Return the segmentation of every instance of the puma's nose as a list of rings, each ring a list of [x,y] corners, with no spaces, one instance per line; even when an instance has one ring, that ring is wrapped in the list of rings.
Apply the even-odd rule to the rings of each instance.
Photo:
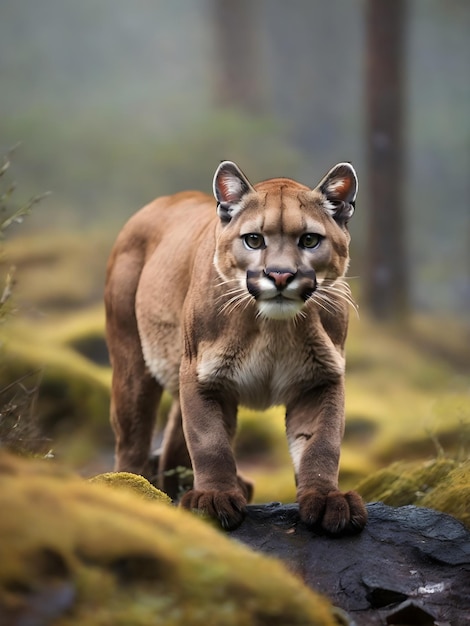
[[[275,269],[267,268],[265,271],[266,275],[273,281],[275,285],[278,289],[282,289],[286,287],[295,277],[295,273],[288,270],[282,269]]]

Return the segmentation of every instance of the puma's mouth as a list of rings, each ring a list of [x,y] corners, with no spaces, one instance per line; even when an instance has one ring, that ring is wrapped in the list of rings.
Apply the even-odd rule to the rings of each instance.
[[[265,318],[281,320],[286,319],[291,319],[297,316],[304,306],[304,300],[288,298],[280,294],[272,298],[266,299],[258,299],[257,304],[260,315]]]
[[[297,316],[316,289],[317,284],[314,270],[303,273],[291,274],[289,280],[280,280],[287,273],[275,272],[268,274],[264,272],[247,272],[246,283],[249,292],[255,300],[260,314],[264,317],[274,319],[288,319]],[[277,280],[272,278],[272,274],[277,274]]]

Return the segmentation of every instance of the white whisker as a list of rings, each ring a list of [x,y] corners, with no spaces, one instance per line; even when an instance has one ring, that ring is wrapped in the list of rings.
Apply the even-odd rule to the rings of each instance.
[[[354,301],[350,290],[348,289],[337,288],[336,286],[331,286],[328,290],[328,292],[347,301],[351,304],[352,307],[357,309],[357,305]]]
[[[243,312],[248,306],[253,297],[249,292],[243,292],[240,288],[240,292],[231,297],[220,309],[219,312],[221,314],[232,314],[239,306]]]
[[[333,315],[336,311],[334,303],[324,294],[317,291],[311,296],[311,300],[320,307],[329,313]]]
[[[305,319],[307,316],[307,315],[305,311],[301,309],[296,314],[292,319],[293,322],[296,327],[299,323],[301,319]]]
[[[236,308],[242,297],[241,295],[237,294],[231,298],[220,308],[219,313],[223,313],[227,311],[233,307]]]
[[[246,294],[245,299],[244,305],[241,310],[242,310],[242,312],[246,310],[248,307],[254,300],[253,296],[250,295],[252,294]]]
[[[358,308],[352,297],[350,286],[346,282],[342,277],[335,280],[326,278],[312,295],[310,300],[319,307],[333,315],[339,312],[340,303],[345,302],[354,309],[358,316]]]
[[[231,279],[224,279],[217,283],[215,283],[215,287],[219,287],[222,286],[227,285],[230,283],[236,282],[238,283],[240,282],[238,278],[233,278]]]
[[[359,318],[358,306],[353,299],[350,287],[345,281],[343,277],[329,284],[328,281],[324,281],[322,285],[318,289],[315,294],[323,296],[324,302],[326,300],[333,306],[338,306],[340,300],[346,302],[355,312]]]
[[[217,300],[219,300],[227,297],[239,295],[245,295],[246,291],[241,287],[235,287],[235,288],[228,290],[221,294],[217,296]]]

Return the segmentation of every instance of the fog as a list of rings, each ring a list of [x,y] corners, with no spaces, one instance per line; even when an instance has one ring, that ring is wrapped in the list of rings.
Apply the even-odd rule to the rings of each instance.
[[[213,172],[221,159],[236,160],[253,182],[272,176],[290,176],[313,186],[336,161],[352,161],[359,173],[360,189],[356,215],[352,223],[354,274],[363,276],[368,242],[368,216],[373,209],[367,192],[369,175],[365,160],[365,2],[353,0],[310,1],[261,0],[239,4],[236,28],[217,17],[216,3],[208,0],[124,1],[2,0],[0,11],[0,146],[2,154],[21,141],[13,159],[19,199],[50,190],[51,194],[13,236],[27,232],[106,231],[112,237],[129,215],[155,196],[191,187],[209,191]],[[419,311],[456,315],[467,319],[470,306],[470,89],[467,70],[470,65],[470,5],[464,0],[411,0],[407,3],[405,49],[405,175],[402,183],[412,307]],[[231,33],[228,50],[245,69],[246,85],[231,85],[226,76],[227,32]]]

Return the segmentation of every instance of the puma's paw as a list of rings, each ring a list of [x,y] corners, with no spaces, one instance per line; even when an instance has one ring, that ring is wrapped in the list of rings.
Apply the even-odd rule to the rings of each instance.
[[[185,508],[191,510],[196,510],[209,516],[218,519],[222,527],[227,530],[233,530],[241,524],[245,516],[247,503],[244,495],[237,490],[225,491],[203,491],[191,490],[184,495],[181,500],[180,505]]]
[[[301,494],[298,500],[301,520],[310,527],[321,527],[330,534],[335,535],[348,534],[361,532],[367,521],[367,510],[361,497],[355,490],[343,494],[338,490],[326,492],[316,489],[311,489]]]

